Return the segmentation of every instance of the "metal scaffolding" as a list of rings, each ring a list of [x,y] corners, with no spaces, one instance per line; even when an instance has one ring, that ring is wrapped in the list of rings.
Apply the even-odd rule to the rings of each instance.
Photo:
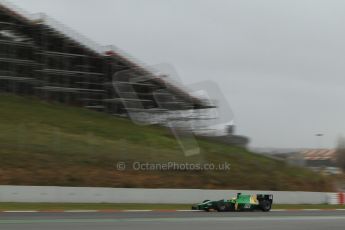
[[[210,104],[192,96],[184,90],[172,84],[166,80],[166,76],[156,75],[149,68],[145,68],[127,54],[113,46],[101,46],[74,31],[66,26],[47,16],[42,14],[31,15],[2,0],[0,0],[0,91],[9,92],[19,94],[35,95],[49,101],[53,101],[80,106],[90,109],[106,112],[110,114],[124,116],[131,114],[142,118],[149,123],[160,123],[176,121],[180,123],[201,120],[202,118],[186,113],[180,111],[185,111],[215,108]],[[115,74],[125,72],[119,79],[114,79]]]

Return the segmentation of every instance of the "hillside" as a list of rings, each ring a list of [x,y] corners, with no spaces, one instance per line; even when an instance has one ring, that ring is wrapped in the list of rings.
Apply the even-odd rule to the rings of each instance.
[[[248,189],[332,191],[331,181],[306,169],[288,166],[281,162],[248,152],[245,149],[199,140],[201,154],[193,157],[185,157],[177,143],[168,130],[158,127],[139,126],[132,124],[129,120],[78,108],[44,102],[34,99],[4,94],[0,94],[0,184],[23,185],[95,186],[114,187],[132,187],[207,188]],[[211,162],[216,163],[227,162],[231,164],[231,170],[225,171],[137,171],[129,169],[121,171],[116,169],[117,162],[124,162],[128,165],[135,161],[155,163],[180,162],[199,163]]]

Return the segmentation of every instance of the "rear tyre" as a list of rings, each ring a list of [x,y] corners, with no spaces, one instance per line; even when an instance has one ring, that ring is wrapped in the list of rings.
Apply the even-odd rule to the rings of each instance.
[[[272,206],[271,202],[267,200],[263,200],[260,205],[261,208],[263,212],[267,212],[271,210],[271,206]]]
[[[229,205],[225,203],[221,203],[217,205],[217,210],[218,212],[222,212],[229,211]]]

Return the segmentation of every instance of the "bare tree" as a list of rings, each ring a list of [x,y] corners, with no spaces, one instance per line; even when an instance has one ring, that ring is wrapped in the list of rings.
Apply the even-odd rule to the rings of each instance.
[[[345,171],[345,139],[344,137],[340,137],[338,141],[337,151],[336,154],[336,158],[338,167],[339,167]]]

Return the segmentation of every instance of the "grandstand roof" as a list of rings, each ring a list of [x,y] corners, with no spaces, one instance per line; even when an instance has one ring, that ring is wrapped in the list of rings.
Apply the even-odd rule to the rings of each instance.
[[[336,149],[309,149],[311,150],[306,150],[302,152],[302,154],[305,160],[335,160],[336,156]]]

